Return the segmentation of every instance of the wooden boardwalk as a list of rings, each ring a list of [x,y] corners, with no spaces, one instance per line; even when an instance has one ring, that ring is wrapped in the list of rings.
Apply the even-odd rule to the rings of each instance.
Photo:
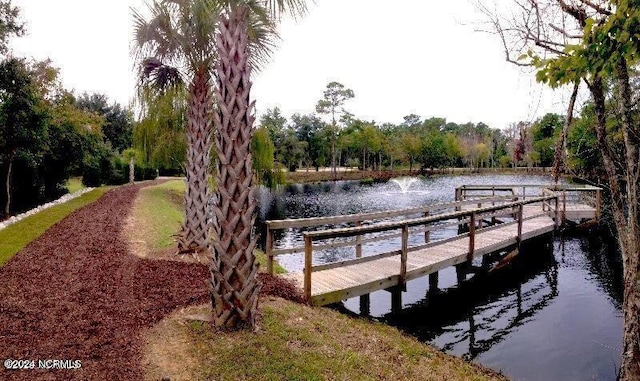
[[[324,305],[383,289],[401,288],[410,280],[430,275],[430,283],[437,283],[437,272],[446,268],[468,264],[475,258],[515,247],[528,240],[551,233],[567,218],[593,219],[598,217],[599,207],[577,203],[567,203],[567,198],[551,192],[543,192],[542,196],[515,201],[518,197],[497,196],[493,195],[474,198],[467,195],[443,207],[456,210],[432,215],[441,205],[433,205],[424,210],[409,210],[411,215],[420,214],[424,217],[362,225],[362,221],[371,218],[380,219],[380,213],[375,214],[332,217],[325,217],[320,223],[355,222],[354,227],[321,230],[304,233],[305,241],[305,272],[287,274],[304,292],[314,305]],[[356,246],[356,258],[336,263],[313,265],[313,249],[349,246]],[[362,256],[362,242],[399,238],[401,242],[399,250],[380,254]],[[462,227],[465,231],[453,237],[430,242],[430,232],[440,227]],[[426,243],[412,247],[408,246],[409,228],[416,228],[411,233],[424,232]],[[273,235],[266,250],[271,258],[274,250],[268,246],[273,243]],[[334,242],[337,238],[355,238],[345,242]],[[314,241],[334,240],[333,243],[314,244]],[[378,236],[374,235],[398,230],[402,232]],[[387,212],[391,217],[398,217],[399,211]],[[287,224],[282,223],[272,225],[275,229]],[[303,221],[309,223],[318,221]]]

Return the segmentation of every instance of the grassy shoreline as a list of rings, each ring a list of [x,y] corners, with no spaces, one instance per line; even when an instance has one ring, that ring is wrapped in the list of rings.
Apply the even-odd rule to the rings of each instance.
[[[478,169],[464,168],[427,169],[423,170],[415,169],[411,171],[407,169],[396,170],[392,171],[388,170],[376,171],[371,170],[363,171],[338,171],[335,180],[366,180],[377,182],[387,181],[392,178],[407,176],[428,176],[451,175],[463,175],[480,173],[491,174],[550,174],[552,169],[543,167],[535,167],[533,168],[482,168]],[[313,169],[307,171],[303,169],[296,172],[286,172],[286,179],[287,183],[299,183],[322,182],[334,180],[333,174],[329,170],[317,171]]]
[[[272,297],[261,297],[259,327],[257,331],[215,332],[206,321],[209,314],[210,305],[192,306],[174,312],[143,334],[143,363],[146,380],[170,379],[175,380],[215,379],[220,380],[314,380],[337,379],[380,380],[416,379],[431,380],[503,380],[507,379],[496,372],[443,353],[439,350],[404,334],[392,327],[361,318],[353,318],[327,308],[311,307]],[[134,204],[133,216],[146,216],[144,224],[152,226],[140,227],[146,246],[152,250],[166,250],[166,236],[173,234],[179,225],[174,219],[161,217],[168,215],[181,216],[180,192],[184,192],[184,183],[180,180],[172,180],[161,184],[142,188]],[[258,255],[258,261],[264,261],[264,255]]]

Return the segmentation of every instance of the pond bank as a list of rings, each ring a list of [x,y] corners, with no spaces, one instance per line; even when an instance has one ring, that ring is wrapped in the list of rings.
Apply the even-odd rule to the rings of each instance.
[[[287,183],[301,183],[320,182],[336,180],[340,181],[349,180],[370,180],[374,182],[383,182],[393,178],[408,176],[420,176],[451,175],[474,174],[543,174],[551,174],[551,167],[518,167],[516,168],[443,168],[421,169],[415,169],[411,171],[407,169],[399,170],[368,170],[364,171],[360,170],[339,170],[335,177],[331,171],[326,169],[317,171],[313,169],[308,170],[302,169],[295,172],[286,172],[286,178]]]
[[[141,336],[144,380],[233,379],[279,380],[298,379],[353,379],[376,380],[416,379],[431,380],[505,380],[504,376],[494,371],[443,353],[435,347],[424,344],[392,327],[365,319],[355,319],[326,308],[313,308],[271,296],[262,296],[260,303],[260,321],[258,332],[215,333],[205,321],[211,306],[204,304],[175,310],[152,327],[145,330]],[[137,197],[144,196],[145,192],[153,193],[156,198],[154,203],[134,203],[133,215],[150,215],[150,210],[161,201],[169,208],[181,209],[172,193],[183,189],[179,180],[144,189]],[[156,232],[164,231],[164,224],[174,223],[165,218],[151,218],[145,221],[150,229],[144,229],[148,246],[158,240]],[[157,258],[152,254],[148,258]]]
[[[446,352],[503,372],[514,379],[615,380],[622,342],[620,305],[622,300],[621,285],[621,266],[612,247],[594,235],[587,237],[573,237],[564,232],[538,246],[527,249],[530,255],[521,256],[509,265],[484,277],[458,285],[456,270],[452,268],[440,271],[438,292],[430,292],[429,282],[423,278],[410,281],[402,298],[402,311],[393,312],[389,292],[383,291],[372,293],[366,308],[362,308],[358,297],[343,302],[344,307],[356,315],[367,316],[396,326],[403,331]],[[454,200],[454,188],[463,184],[476,185],[499,184],[539,184],[551,182],[548,174],[542,176],[494,174],[466,175],[462,176],[436,176],[416,179],[406,190],[394,182],[367,184],[349,182],[333,184],[292,186],[264,197],[270,207],[262,210],[266,219],[304,218],[379,212],[394,209],[410,209]],[[276,250],[303,245],[303,230],[292,228],[277,234],[274,241]],[[317,264],[343,261],[355,256],[354,248],[329,248],[316,254]],[[362,245],[362,253],[376,254],[399,249],[398,239]],[[304,260],[302,254],[282,254],[277,259],[289,271],[302,271]],[[456,229],[431,231],[431,240],[444,239],[457,234]],[[417,242],[425,238],[418,232],[408,238]]]

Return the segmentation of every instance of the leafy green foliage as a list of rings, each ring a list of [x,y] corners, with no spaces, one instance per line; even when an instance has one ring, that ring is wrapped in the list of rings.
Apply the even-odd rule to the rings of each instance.
[[[343,105],[348,100],[354,97],[354,93],[353,90],[347,88],[341,83],[333,81],[328,84],[326,89],[323,93],[323,99],[319,100],[316,106],[316,111],[321,114],[331,114],[333,125],[336,125],[336,115],[340,115],[344,113]]]
[[[185,89],[181,88],[162,91],[156,91],[151,88],[140,89],[139,100],[143,109],[142,119],[134,125],[133,140],[133,147],[141,153],[139,160],[142,165],[146,167],[158,168],[162,174],[178,174],[183,173],[183,168],[187,147],[185,127],[186,123],[187,97]]]
[[[5,54],[8,50],[8,41],[11,36],[22,36],[25,32],[24,24],[20,18],[20,13],[19,8],[12,5],[12,0],[0,1],[0,54]]]
[[[107,96],[103,94],[95,93],[92,94],[84,93],[77,99],[77,105],[80,109],[92,112],[104,118],[104,123],[102,127],[102,131],[105,141],[110,143],[111,147],[119,152],[131,147],[132,143],[133,121],[133,117],[131,111],[124,108],[118,103],[109,104]]]
[[[284,176],[280,168],[274,161],[274,155],[275,149],[270,137],[269,131],[265,128],[260,128],[253,132],[253,137],[251,143],[251,149],[253,161],[252,165],[260,183],[261,183],[269,187],[275,187],[276,185],[284,183]]]

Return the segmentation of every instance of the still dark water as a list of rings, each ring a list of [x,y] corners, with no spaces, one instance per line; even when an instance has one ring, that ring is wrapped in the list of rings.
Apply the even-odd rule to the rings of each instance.
[[[403,296],[403,310],[391,313],[391,295],[385,291],[372,292],[368,316],[396,327],[447,352],[502,372],[515,380],[615,380],[619,362],[622,341],[621,290],[620,265],[611,246],[592,236],[555,236],[553,241],[531,246],[509,266],[487,275],[480,275],[458,286],[454,267],[440,272],[438,293],[429,292],[427,277],[410,281]],[[296,185],[279,192],[262,191],[260,219],[315,217],[415,207],[454,200],[454,187],[464,184],[524,184],[549,183],[549,177],[512,175],[447,176],[418,180],[404,194],[396,183],[365,185],[341,182],[316,185]],[[276,236],[276,247],[288,247],[301,245],[301,231],[291,229]],[[341,249],[315,254],[314,264],[353,257],[352,249]],[[302,270],[303,264],[302,253],[278,257],[281,264],[290,271]],[[364,253],[382,252],[398,246],[398,242],[375,242],[363,248]],[[348,313],[362,314],[358,297],[342,302]],[[456,230],[439,232],[432,240],[455,235]],[[413,237],[418,244],[422,237]]]

